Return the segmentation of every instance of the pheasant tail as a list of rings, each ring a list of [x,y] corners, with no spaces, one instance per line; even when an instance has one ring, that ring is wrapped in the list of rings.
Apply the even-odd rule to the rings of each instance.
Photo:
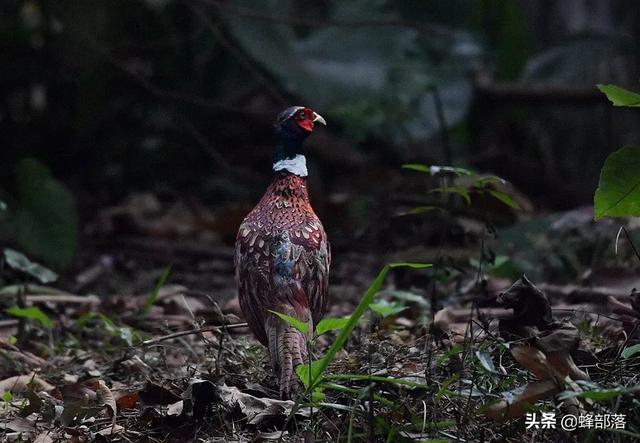
[[[308,355],[307,351],[305,335],[294,327],[275,315],[270,315],[266,322],[266,329],[268,340],[269,354],[275,373],[279,375],[280,397],[286,399],[290,397],[291,392],[295,392],[297,383],[294,368],[305,361]]]

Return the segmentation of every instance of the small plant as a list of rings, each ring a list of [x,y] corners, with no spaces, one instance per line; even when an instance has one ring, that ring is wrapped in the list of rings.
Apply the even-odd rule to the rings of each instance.
[[[16,286],[13,292],[15,299],[15,305],[5,309],[6,313],[20,320],[19,327],[19,337],[23,340],[26,330],[26,321],[35,322],[48,330],[51,339],[51,329],[53,326],[53,322],[40,308],[33,306],[26,306],[25,296],[27,292],[28,288],[27,284],[21,284]],[[3,252],[4,263],[12,270],[18,274],[24,275],[37,281],[42,284],[46,284],[57,280],[58,277],[56,273],[38,263],[31,261],[26,255],[12,249],[6,248]]]
[[[640,147],[634,146],[626,146],[610,154],[606,160],[600,174],[599,184],[594,197],[594,217],[596,221],[604,217],[611,217],[640,216]],[[614,106],[623,107],[640,107],[640,94],[635,93],[614,85],[598,85],[599,90],[604,93]]]
[[[426,173],[432,176],[436,176],[440,178],[440,186],[431,190],[430,193],[439,194],[443,196],[450,195],[456,195],[462,198],[467,205],[471,205],[473,195],[488,195],[513,209],[521,209],[516,200],[511,195],[496,188],[495,184],[506,185],[507,181],[494,175],[483,175],[477,174],[467,169],[457,167],[445,166],[430,166],[419,163],[403,164],[404,169]],[[435,210],[449,210],[448,204],[444,205],[436,202],[432,205],[415,207],[408,212],[410,214],[418,214]],[[469,179],[463,184],[459,184],[455,183],[455,179],[461,177],[466,177]],[[453,184],[449,184],[449,178],[453,178]]]
[[[379,292],[386,276],[391,269],[406,267],[416,269],[423,269],[430,268],[432,264],[416,263],[392,263],[384,267],[374,280],[353,312],[350,317],[342,319],[336,318],[325,319],[316,325],[316,334],[320,335],[331,330],[339,330],[338,336],[322,358],[296,367],[297,374],[313,400],[323,399],[323,388],[342,388],[331,381],[338,380],[369,380],[424,387],[424,385],[390,377],[378,377],[374,380],[367,375],[353,374],[343,374],[324,376],[324,372],[344,345],[366,311],[372,307],[375,295]],[[309,331],[307,325],[289,316],[275,312],[279,317],[305,334]],[[381,311],[388,315],[392,315],[387,310],[385,305],[380,304],[374,310]]]

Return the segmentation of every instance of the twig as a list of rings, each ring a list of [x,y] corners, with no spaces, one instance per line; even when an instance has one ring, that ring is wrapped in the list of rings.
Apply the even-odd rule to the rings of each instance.
[[[200,328],[193,329],[184,331],[181,331],[163,336],[147,340],[139,344],[134,346],[135,347],[147,346],[154,345],[160,342],[176,338],[194,334],[199,334],[205,332],[222,332],[223,329],[235,329],[248,327],[248,323],[245,322],[241,323],[237,323],[228,325],[220,326],[207,326]]]
[[[608,378],[612,373],[614,369],[615,369],[620,358],[630,339],[633,337],[640,326],[640,320],[636,320],[633,328],[626,338],[623,344],[620,348],[619,352],[617,352],[616,356],[608,372]]]

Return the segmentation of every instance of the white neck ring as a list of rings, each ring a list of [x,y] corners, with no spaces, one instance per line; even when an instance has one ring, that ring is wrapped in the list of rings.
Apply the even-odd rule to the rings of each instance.
[[[294,158],[281,160],[273,164],[273,172],[284,170],[301,177],[306,177],[308,173],[306,165],[306,159],[304,155],[298,154]]]

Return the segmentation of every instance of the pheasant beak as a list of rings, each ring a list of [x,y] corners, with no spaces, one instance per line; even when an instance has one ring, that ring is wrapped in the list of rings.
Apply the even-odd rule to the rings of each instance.
[[[313,122],[315,123],[319,123],[325,126],[327,125],[325,119],[320,115],[314,112],[314,117]]]

